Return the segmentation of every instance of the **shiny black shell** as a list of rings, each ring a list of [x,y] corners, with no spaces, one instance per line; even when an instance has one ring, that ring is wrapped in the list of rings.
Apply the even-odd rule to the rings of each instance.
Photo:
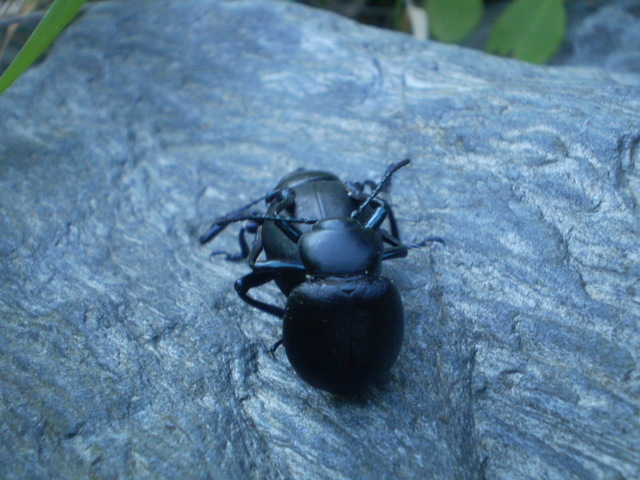
[[[337,176],[327,172],[319,171],[298,170],[287,175],[280,180],[274,190],[289,188],[295,192],[293,207],[282,212],[273,212],[273,205],[268,206],[267,215],[277,215],[295,218],[307,218],[350,217],[351,213],[358,207],[358,203],[350,197],[344,185]],[[261,235],[264,248],[267,259],[287,260],[300,262],[297,243],[293,242],[271,221],[265,221],[262,227]],[[288,295],[293,288],[305,280],[303,273],[283,275],[275,279],[278,286],[284,294]],[[311,230],[313,225],[297,224],[296,226],[303,232]]]
[[[319,278],[310,280],[297,286],[290,294],[286,307],[283,328],[283,341],[289,361],[300,377],[314,387],[337,393],[353,392],[383,380],[397,358],[401,348],[404,333],[403,308],[399,293],[391,281],[382,277],[356,277],[351,279],[339,278]]]

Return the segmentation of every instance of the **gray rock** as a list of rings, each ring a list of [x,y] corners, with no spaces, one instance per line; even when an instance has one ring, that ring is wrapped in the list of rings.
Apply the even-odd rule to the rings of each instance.
[[[551,63],[575,66],[597,66],[613,72],[640,74],[640,0],[615,0],[604,2],[599,6],[585,2],[568,2],[568,30],[562,47]]]
[[[640,263],[639,240],[640,89],[628,79],[598,70],[539,67],[361,26],[336,16],[289,3],[156,0],[98,4],[64,33],[46,62],[29,72],[0,99],[0,280],[0,439],[0,468],[3,478],[211,478],[628,479],[640,477]],[[387,383],[355,398],[339,397],[307,387],[293,372],[281,351],[274,361],[266,350],[281,335],[281,322],[244,304],[231,286],[248,268],[213,257],[196,240],[213,218],[267,192],[282,175],[302,165],[328,169],[347,179],[378,178],[388,164],[408,155],[414,163],[396,174],[390,193],[406,242],[438,234],[447,244],[411,251],[409,259],[386,262],[385,272],[400,288],[406,309],[406,342]],[[215,249],[237,249],[232,228],[216,241]],[[280,291],[271,286],[262,289],[261,298],[282,303]]]

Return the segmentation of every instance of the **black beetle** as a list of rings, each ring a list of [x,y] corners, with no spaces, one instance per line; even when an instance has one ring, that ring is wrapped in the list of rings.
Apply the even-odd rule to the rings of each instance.
[[[404,245],[400,241],[396,222],[389,204],[377,196],[397,170],[410,162],[406,159],[390,166],[380,182],[343,183],[333,174],[321,171],[297,170],[284,177],[272,192],[216,220],[200,240],[202,244],[209,242],[232,222],[249,221],[239,232],[240,255],[226,255],[230,259],[247,259],[253,272],[235,281],[237,294],[249,304],[283,319],[283,339],[272,346],[272,352],[283,342],[290,363],[299,376],[314,387],[338,393],[356,391],[382,380],[398,357],[403,339],[404,328],[403,307],[398,291],[391,281],[380,276],[382,260],[405,257],[409,249],[425,245],[427,241],[443,241],[434,237],[414,245]],[[285,309],[262,302],[249,296],[248,291],[273,280],[288,298]],[[253,211],[252,207],[264,199],[268,207],[265,213]],[[246,231],[255,235],[250,250],[245,237]],[[388,218],[390,233],[380,227]],[[258,261],[259,256],[264,249],[266,260]],[[372,192],[365,193],[367,186]]]

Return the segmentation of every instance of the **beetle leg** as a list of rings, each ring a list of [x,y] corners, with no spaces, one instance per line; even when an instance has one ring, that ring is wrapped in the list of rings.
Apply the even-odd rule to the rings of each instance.
[[[277,274],[271,271],[259,272],[261,271],[255,271],[235,281],[234,285],[237,293],[245,302],[257,308],[280,318],[284,318],[284,309],[260,301],[248,296],[248,291],[253,288],[257,287],[274,280]]]
[[[292,242],[297,243],[302,233],[297,227],[290,223],[285,221],[275,221],[274,223]]]
[[[420,242],[407,245],[401,245],[384,250],[382,254],[382,261],[386,260],[400,258],[405,258],[408,254],[408,249],[420,248],[425,246],[431,242],[437,242],[443,244],[445,243],[443,239],[439,237],[430,237]]]
[[[396,247],[397,246],[403,245],[401,241],[396,237],[390,234],[386,230],[380,229],[379,232],[382,237],[383,242],[385,242],[392,246]]]
[[[429,237],[417,243],[404,244],[396,237],[381,229],[380,231],[383,241],[393,246],[392,247],[384,250],[382,256],[382,260],[385,260],[399,258],[403,258],[407,256],[408,250],[423,247],[432,242],[437,242],[444,245],[445,243],[441,237]]]
[[[384,198],[375,198],[370,202],[375,204],[377,208],[383,207],[386,209],[388,217],[389,225],[392,235],[399,238],[399,231],[396,220],[390,205]],[[345,182],[345,188],[347,189],[349,197],[360,203],[365,202],[369,196],[363,190],[363,185],[357,182]],[[371,183],[375,188],[375,182],[368,180],[364,182],[366,187]]]
[[[392,247],[384,250],[382,254],[382,261],[392,259],[401,258],[405,258],[408,254],[408,248],[403,245],[399,245],[401,246]]]
[[[382,254],[382,260],[385,260],[406,257],[410,249],[425,247],[429,242],[437,242],[443,244],[446,242],[440,237],[429,237],[419,242],[410,244],[402,244],[400,240],[384,231],[380,231],[384,242],[389,243],[392,247],[384,250]]]
[[[438,236],[428,237],[418,242],[409,244],[404,244],[400,241],[398,237],[391,235],[387,232],[383,230],[378,231],[382,235],[383,240],[393,246],[398,246],[402,245],[408,249],[420,248],[426,246],[428,243],[435,242],[445,245],[445,242],[443,238]]]
[[[405,245],[407,249],[411,249],[423,247],[427,245],[428,243],[435,242],[445,245],[446,244],[443,238],[439,237],[435,236],[437,237],[429,237],[419,242]]]
[[[350,197],[359,202],[365,201],[368,196],[364,191],[363,183],[350,181],[345,181],[344,184],[349,196]]]
[[[280,260],[266,260],[266,261],[255,263],[253,267],[254,271],[259,272],[272,272],[278,274],[289,272],[300,271],[304,272],[305,268],[302,264],[288,261]]]
[[[295,195],[294,189],[286,188],[278,191],[277,194],[272,194],[267,200],[276,201],[267,209],[267,214],[277,216],[283,211],[287,210],[294,205]],[[284,219],[274,221],[275,224],[292,242],[297,243],[301,235],[301,231],[294,225]]]
[[[387,201],[381,198],[377,198],[373,201],[377,204],[377,209],[383,208],[386,212],[387,217],[386,217],[389,222],[389,226],[391,231],[392,236],[398,239],[400,238],[399,231],[395,217],[395,216],[391,207]]]
[[[376,199],[381,202],[386,210],[387,211],[389,224],[391,231],[392,236],[398,239],[400,238],[399,230],[397,224],[393,211],[387,201],[383,199]]]
[[[383,241],[391,245],[391,247],[383,250],[382,255],[382,260],[385,260],[398,258],[402,258],[406,257],[408,253],[408,249],[399,239],[385,231],[381,229],[380,233],[382,237]]]
[[[389,204],[385,200],[377,199],[373,201],[376,202],[378,206],[371,217],[367,221],[364,226],[367,228],[378,229],[386,219],[388,219],[392,237],[399,239],[399,231],[395,217]]]
[[[239,232],[238,239],[240,247],[240,253],[233,254],[223,251],[215,251],[211,252],[210,256],[225,255],[225,260],[235,262],[249,258],[250,250],[247,241],[245,233],[248,232],[253,234],[257,234],[257,229],[258,225],[254,222],[252,222],[247,225],[242,227]]]
[[[231,223],[247,219],[248,209],[257,203],[265,199],[269,195],[265,195],[253,201],[215,220],[206,233],[201,236],[199,240],[201,244],[207,243],[214,238]],[[251,214],[255,215],[255,212]]]
[[[246,239],[245,232],[249,232],[249,233],[254,235],[254,244],[255,242],[255,236],[259,235],[260,226],[257,222],[253,221],[254,222],[249,222],[246,226],[241,229],[239,236],[239,240],[242,256],[242,258],[249,258],[250,250]]]
[[[348,192],[350,197],[360,201],[365,201],[371,193],[365,193],[365,188],[367,188],[372,192],[378,184],[372,180],[364,180],[363,182],[345,181],[344,185]],[[386,190],[388,183],[383,186],[382,190]]]
[[[276,215],[285,210],[289,208],[294,204],[295,196],[295,191],[290,188],[283,188],[285,189],[276,190],[266,197],[266,200],[269,206],[267,213],[271,215]]]
[[[281,339],[276,342],[269,348],[269,352],[273,357],[275,360],[275,354],[278,348],[282,345],[283,341],[283,339]]]
[[[369,204],[378,194],[385,186],[390,180],[393,174],[399,169],[409,164],[411,160],[405,159],[389,166],[382,179],[378,183],[366,200],[359,206],[359,208],[352,213],[351,217],[355,218],[363,212]]]
[[[249,266],[253,269],[256,262],[259,256],[263,249],[263,246],[261,234],[261,229],[257,229],[252,245],[251,249],[248,253],[247,257]]]
[[[376,185],[376,182],[372,180],[366,180],[363,182],[363,186],[368,187],[372,190],[375,189]]]
[[[369,219],[363,227],[377,230],[387,217],[388,215],[388,211],[382,203],[374,212],[373,214]]]
[[[256,212],[249,211],[249,212],[242,212],[235,215],[233,217],[227,216],[221,218],[214,223],[207,232],[200,237],[200,243],[204,244],[210,241],[214,238],[227,226],[231,223],[246,220],[257,222],[260,224],[266,221],[273,221],[276,223],[282,222],[287,224],[286,228],[292,232],[292,235],[301,235],[298,229],[290,224],[301,223],[310,224],[315,223],[319,220],[315,218],[290,218],[278,216],[266,215]]]
[[[249,225],[248,225],[241,228],[238,236],[238,240],[240,247],[240,254],[237,254],[233,257],[238,259],[238,260],[247,258],[249,253],[249,249],[245,234],[248,229],[249,231]]]
[[[255,307],[280,318],[284,318],[284,309],[260,301],[253,298],[248,295],[250,289],[260,286],[273,280],[280,275],[289,271],[304,271],[304,266],[300,264],[277,260],[264,261],[266,262],[255,263],[253,267],[254,271],[235,281],[235,288],[239,296],[246,302]]]

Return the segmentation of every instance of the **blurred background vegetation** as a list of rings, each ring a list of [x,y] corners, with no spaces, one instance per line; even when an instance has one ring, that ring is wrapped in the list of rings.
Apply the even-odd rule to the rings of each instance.
[[[457,43],[478,48],[483,48],[488,52],[535,63],[545,63],[554,55],[560,46],[566,30],[566,0],[300,0],[299,2],[318,8],[326,9],[366,24],[405,32],[420,38],[430,37],[442,42]],[[0,0],[0,73],[0,92],[4,91],[29,65],[38,60],[58,34],[91,3],[84,0]],[[570,0],[595,5],[606,0]]]

